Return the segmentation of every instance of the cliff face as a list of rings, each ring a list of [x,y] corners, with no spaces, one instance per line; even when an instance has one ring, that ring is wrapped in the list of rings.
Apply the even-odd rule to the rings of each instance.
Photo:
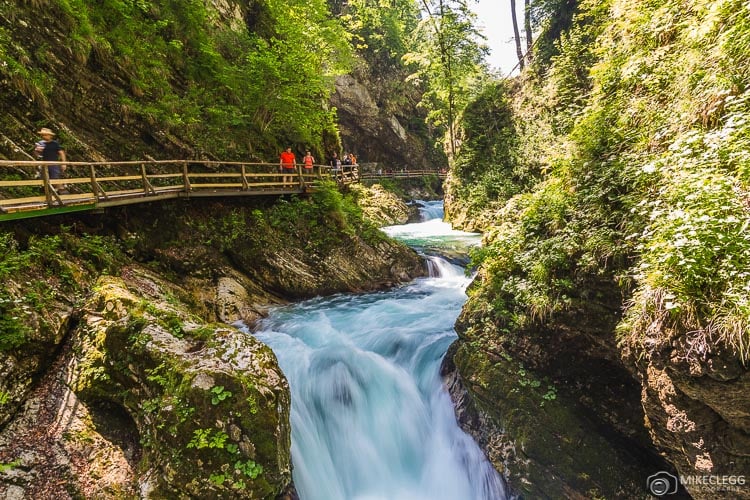
[[[487,297],[481,290],[481,275],[456,325],[459,336],[446,357],[443,369],[461,424],[485,449],[490,459],[505,476],[514,491],[530,498],[545,497],[556,498],[631,497],[640,495],[646,486],[646,478],[659,470],[674,471],[651,447],[640,402],[640,388],[622,362],[611,332],[619,319],[614,283],[603,280],[589,283],[585,297],[576,298],[571,308],[542,321],[533,321],[519,329],[510,327],[487,314]]]
[[[321,164],[329,153],[340,148],[357,153],[360,162],[377,163],[389,168],[436,168],[447,165],[445,156],[435,148],[431,130],[425,125],[424,112],[418,109],[419,89],[401,86],[398,92],[383,82],[403,80],[407,74],[404,69],[371,68],[362,60],[356,76],[336,76],[345,64],[335,59],[351,50],[330,19],[320,19],[328,8],[294,4],[276,10],[260,2],[221,1],[179,6],[161,2],[75,6],[67,0],[23,2],[0,1],[0,40],[5,48],[0,54],[0,159],[27,159],[40,126],[54,128],[72,159],[79,161],[183,158],[276,161],[281,147],[291,144],[299,155],[310,147]],[[285,32],[288,10],[303,10],[314,36]],[[314,53],[316,57],[295,58],[289,47]]]
[[[38,129],[42,126],[53,128],[73,161],[117,159],[196,157],[200,152],[196,144],[191,144],[170,131],[168,126],[154,115],[150,120],[127,104],[146,100],[138,86],[137,77],[100,37],[93,41],[97,33],[80,33],[85,29],[65,7],[67,2],[18,3],[3,1],[0,17],[0,32],[7,50],[3,54],[5,62],[0,89],[0,122],[3,132],[0,142],[0,158],[29,160],[20,151],[30,151]],[[185,92],[184,82],[173,81],[179,92]]]
[[[378,68],[373,68],[371,75],[346,75],[337,78],[335,90],[331,98],[331,103],[337,110],[340,126],[341,141],[344,151],[350,151],[358,155],[358,161],[368,164],[373,163],[384,169],[437,170],[447,164],[443,155],[433,147],[424,130],[413,130],[411,124],[422,122],[419,117],[421,112],[415,105],[407,106],[395,112],[382,102],[390,96],[378,96],[377,80],[383,76],[374,74]],[[401,91],[408,94],[408,88]]]
[[[24,334],[0,349],[0,389],[3,393],[0,462],[12,465],[0,474],[0,493],[62,498],[73,496],[189,495],[217,498],[272,498],[282,493],[290,481],[288,386],[271,350],[229,324],[242,320],[250,324],[271,306],[288,300],[335,292],[369,290],[408,280],[425,272],[415,252],[384,237],[370,226],[371,234],[345,214],[302,200],[293,203],[195,202],[148,206],[62,220],[43,219],[32,231],[27,224],[15,224],[15,236],[3,232],[5,250],[2,273],[14,266],[10,301],[24,311],[29,300],[42,300],[32,313],[18,312],[16,327]],[[37,286],[48,291],[43,300],[34,294]],[[74,225],[75,235],[59,227],[61,223]]]
[[[734,353],[718,345],[711,345],[696,338],[695,332],[673,332],[670,341],[653,350],[631,340],[626,343],[622,352],[623,360],[633,371],[641,385],[641,401],[645,415],[645,422],[655,446],[664,454],[682,476],[737,476],[750,469],[750,371]],[[688,488],[694,498],[715,498],[718,494],[734,498],[750,498],[750,492],[746,486],[725,482],[716,485],[699,481]]]
[[[489,312],[491,296],[484,294],[481,273],[456,326],[459,336],[444,360],[443,373],[463,428],[473,435],[516,492],[532,498],[541,496],[574,498],[639,496],[648,487],[647,478],[660,472],[671,474],[669,488],[696,498],[749,498],[748,488],[734,482],[750,468],[748,430],[750,407],[748,396],[750,373],[733,352],[696,340],[695,333],[673,331],[667,343],[616,342],[615,328],[621,319],[620,292],[614,281],[591,280],[580,285],[581,293],[565,311],[534,321],[520,329],[510,327]],[[718,484],[698,481],[682,485],[671,478],[680,477],[731,477],[730,482]]]

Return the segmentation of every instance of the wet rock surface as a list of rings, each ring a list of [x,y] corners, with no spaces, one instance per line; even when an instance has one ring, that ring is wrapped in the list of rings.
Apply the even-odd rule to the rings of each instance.
[[[644,422],[639,385],[621,362],[613,332],[619,313],[606,298],[612,295],[602,293],[605,299],[576,301],[575,306],[544,321],[535,321],[520,330],[503,329],[487,317],[487,310],[479,296],[473,296],[456,324],[459,337],[445,357],[443,375],[456,405],[459,422],[483,447],[492,463],[503,473],[513,491],[527,498],[578,498],[603,497],[628,498],[646,495],[646,478],[656,471],[674,471],[652,448]],[[592,287],[604,291],[614,289],[605,283],[592,283]]]

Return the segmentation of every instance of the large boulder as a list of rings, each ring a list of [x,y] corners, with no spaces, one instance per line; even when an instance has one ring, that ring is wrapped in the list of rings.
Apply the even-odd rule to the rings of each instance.
[[[353,185],[350,189],[355,193],[358,205],[363,209],[363,217],[379,227],[398,224],[404,224],[408,222],[410,215],[410,209],[408,205],[395,194],[389,191],[379,184],[375,184],[369,187],[359,185]]]
[[[143,290],[131,290],[121,279],[103,277],[98,284],[96,293],[87,303],[75,334],[73,349],[76,355],[69,385],[85,405],[121,407],[135,424],[143,450],[138,479],[140,490],[156,496],[167,497],[183,494],[206,498],[274,498],[291,482],[289,411],[290,397],[288,385],[272,351],[249,334],[227,325],[206,325],[168,301],[167,290],[154,278],[141,273],[141,281],[150,283],[148,295]]]

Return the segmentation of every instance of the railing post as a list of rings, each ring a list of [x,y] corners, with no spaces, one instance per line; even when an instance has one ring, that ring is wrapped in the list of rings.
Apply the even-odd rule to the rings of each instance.
[[[96,180],[95,168],[94,165],[89,165],[89,171],[91,183],[92,192],[94,196],[97,201],[99,200],[99,193],[98,184]]]
[[[144,191],[144,195],[152,194],[156,194],[154,190],[147,177],[145,165],[144,163],[141,163],[140,166],[142,181]]]
[[[295,169],[297,173],[299,181],[299,186],[301,190],[305,190],[305,182],[303,177],[302,166],[298,163],[295,167]]]
[[[241,168],[241,172],[242,190],[248,190],[249,188],[249,184],[247,178],[246,165],[242,163]]]
[[[49,173],[48,168],[46,164],[41,164],[41,173],[44,185],[44,190],[46,202],[48,207],[52,207],[53,201],[52,193],[52,189],[50,184]]]
[[[183,167],[183,174],[184,188],[186,193],[188,193],[191,189],[188,172],[188,163],[187,159],[182,161]]]

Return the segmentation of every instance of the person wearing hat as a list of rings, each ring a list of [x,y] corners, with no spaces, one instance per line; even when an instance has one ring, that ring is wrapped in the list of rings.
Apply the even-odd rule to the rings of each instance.
[[[48,128],[42,128],[38,133],[43,139],[36,143],[35,150],[36,154],[43,161],[59,161],[64,162],[60,165],[56,164],[49,164],[47,167],[50,180],[57,179],[61,179],[66,167],[65,163],[67,160],[65,151],[59,143],[54,139],[55,133]],[[64,190],[64,186],[59,183],[53,183],[54,186],[61,186]]]

